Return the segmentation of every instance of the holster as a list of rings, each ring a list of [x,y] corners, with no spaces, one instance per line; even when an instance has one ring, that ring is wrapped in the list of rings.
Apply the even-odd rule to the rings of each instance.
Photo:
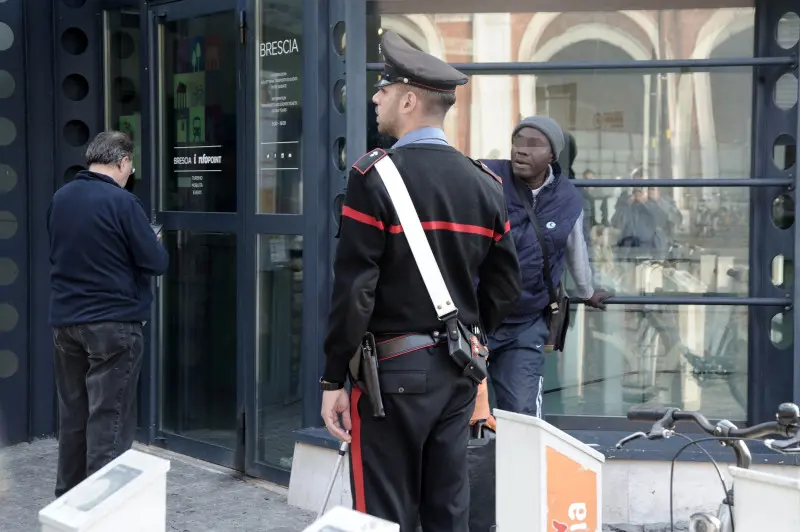
[[[449,355],[459,368],[463,368],[463,375],[473,380],[479,386],[488,375],[487,364],[488,351],[480,341],[479,334],[469,330],[456,316],[445,320],[447,334]]]
[[[373,417],[378,418],[385,418],[385,413],[378,374],[378,359],[375,339],[373,334],[368,332],[364,336],[360,345],[355,354],[351,357],[349,365],[350,375],[351,381],[369,398],[373,412]]]

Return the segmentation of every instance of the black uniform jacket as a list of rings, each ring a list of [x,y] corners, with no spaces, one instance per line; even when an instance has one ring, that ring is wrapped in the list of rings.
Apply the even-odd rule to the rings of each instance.
[[[446,145],[412,144],[387,152],[377,149],[365,154],[351,169],[341,218],[340,235],[334,265],[334,281],[328,333],[324,346],[327,362],[323,377],[328,382],[345,382],[348,362],[368,330],[376,335],[434,331],[442,328],[420,274],[389,196],[374,165],[383,157],[390,156],[403,178],[461,320],[465,324],[481,324],[487,333],[499,326],[520,295],[521,287],[519,266],[509,223],[500,179],[481,164]]]

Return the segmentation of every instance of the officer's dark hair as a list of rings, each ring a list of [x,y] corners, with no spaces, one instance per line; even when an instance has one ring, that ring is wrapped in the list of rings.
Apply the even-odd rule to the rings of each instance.
[[[134,147],[131,138],[123,132],[111,130],[100,133],[92,140],[87,149],[85,155],[86,164],[89,166],[94,165],[111,165],[118,164],[125,157],[132,157]]]
[[[444,117],[449,110],[456,102],[456,98],[455,91],[447,92],[434,91],[415,86],[409,87],[424,103],[426,110]]]

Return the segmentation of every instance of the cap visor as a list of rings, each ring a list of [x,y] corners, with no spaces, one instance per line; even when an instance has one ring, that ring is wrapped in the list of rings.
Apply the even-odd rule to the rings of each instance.
[[[374,85],[374,88],[382,88],[390,85],[394,83],[384,79],[383,79],[379,81]]]

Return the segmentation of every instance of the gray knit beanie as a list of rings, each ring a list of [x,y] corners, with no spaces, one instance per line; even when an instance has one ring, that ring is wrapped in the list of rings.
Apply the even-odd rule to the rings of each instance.
[[[541,132],[546,136],[550,143],[555,160],[557,160],[564,147],[564,134],[559,124],[549,117],[543,116],[531,116],[524,119],[517,125],[512,134],[512,138],[517,134],[519,130],[525,127],[531,127]]]

